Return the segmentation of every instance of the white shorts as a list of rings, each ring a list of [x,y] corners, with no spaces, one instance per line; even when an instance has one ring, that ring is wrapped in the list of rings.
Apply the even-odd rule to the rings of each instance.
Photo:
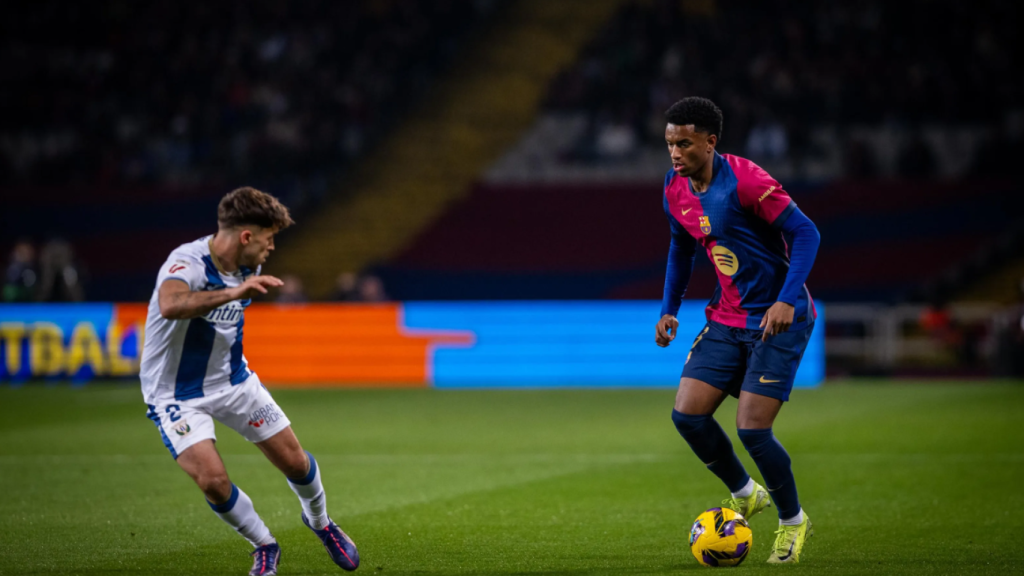
[[[185,450],[200,441],[207,439],[215,440],[214,419],[234,430],[251,442],[260,442],[270,438],[290,425],[290,421],[276,403],[269,392],[261,383],[254,372],[244,383],[229,387],[206,397],[179,401],[172,398],[155,405],[149,405],[148,417],[155,422],[165,445],[175,459]]]

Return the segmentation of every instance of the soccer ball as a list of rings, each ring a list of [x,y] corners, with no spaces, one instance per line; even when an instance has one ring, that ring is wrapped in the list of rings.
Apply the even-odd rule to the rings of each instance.
[[[701,565],[716,567],[735,567],[742,563],[749,553],[752,546],[752,532],[747,522],[743,516],[728,508],[712,508],[699,515],[691,527],[689,542],[691,551]]]

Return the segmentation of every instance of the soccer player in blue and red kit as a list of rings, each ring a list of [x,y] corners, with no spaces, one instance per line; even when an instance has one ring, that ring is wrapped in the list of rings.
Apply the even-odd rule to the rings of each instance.
[[[670,225],[671,237],[661,315],[656,327],[656,343],[664,348],[674,340],[678,326],[676,315],[689,280],[698,243],[703,246],[715,267],[719,284],[706,310],[707,324],[696,337],[685,362],[672,418],[679,432],[702,462],[726,484],[732,496],[722,503],[749,518],[775,502],[781,522],[768,563],[797,563],[806,538],[812,534],[810,521],[800,506],[789,455],[772,433],[773,423],[793,386],[795,375],[815,322],[816,310],[805,284],[821,240],[815,225],[803,214],[777,181],[750,160],[715,152],[723,122],[722,111],[709,99],[689,96],[667,109],[665,135],[673,166],[665,177],[663,206]],[[756,464],[768,489],[753,481],[737,457],[728,437],[712,415],[729,394],[738,397],[737,425],[739,438]],[[791,234],[793,246],[788,249],[782,233]]]

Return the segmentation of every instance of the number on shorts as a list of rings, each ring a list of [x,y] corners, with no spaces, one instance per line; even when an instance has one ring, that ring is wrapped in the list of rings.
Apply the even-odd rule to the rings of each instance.
[[[165,411],[169,414],[169,418],[171,422],[175,422],[181,419],[181,417],[178,413],[180,410],[180,406],[176,404],[171,404],[166,407]]]

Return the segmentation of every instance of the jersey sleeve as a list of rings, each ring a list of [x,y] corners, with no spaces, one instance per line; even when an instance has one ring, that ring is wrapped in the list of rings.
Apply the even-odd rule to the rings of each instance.
[[[162,266],[158,275],[157,283],[158,287],[168,280],[179,280],[186,283],[192,291],[200,290],[205,279],[205,267],[202,262],[191,256],[174,251]]]
[[[796,207],[795,203],[777,180],[773,178],[759,166],[749,160],[732,157],[732,165],[737,178],[737,191],[740,203],[743,208],[775,227],[779,229]]]
[[[661,316],[668,314],[673,316],[677,315],[692,273],[692,269],[696,251],[696,241],[675,218],[671,213],[666,195],[663,201],[663,207],[670,226],[671,238],[666,270],[666,278],[663,293]]]

